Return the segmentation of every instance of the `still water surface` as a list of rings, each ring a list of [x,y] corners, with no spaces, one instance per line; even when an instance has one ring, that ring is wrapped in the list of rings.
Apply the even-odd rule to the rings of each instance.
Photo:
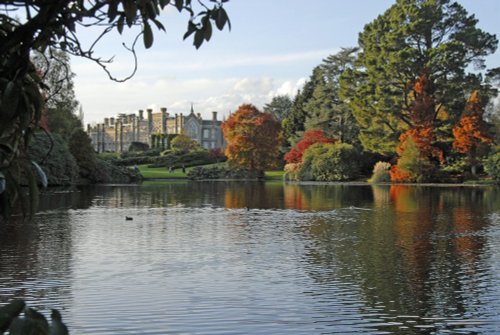
[[[11,224],[0,226],[0,305],[15,297],[26,299],[30,305],[47,314],[50,308],[59,308],[72,334],[500,334],[500,190],[496,188],[413,187],[407,186],[283,185],[279,183],[170,183],[146,183],[139,186],[104,186],[80,189],[76,192],[50,192],[44,196],[42,210],[31,224]]]

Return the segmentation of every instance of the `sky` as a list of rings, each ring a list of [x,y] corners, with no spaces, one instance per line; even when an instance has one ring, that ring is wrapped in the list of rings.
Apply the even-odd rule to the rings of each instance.
[[[188,16],[171,9],[164,11],[161,20],[166,28],[167,33],[155,31],[154,45],[145,51],[140,41],[137,46],[138,68],[134,77],[123,83],[112,82],[103,70],[92,62],[79,58],[72,58],[71,66],[76,75],[74,81],[76,95],[83,109],[85,124],[103,123],[103,117],[111,117],[121,113],[135,113],[140,109],[152,108],[155,113],[165,106],[170,114],[188,114],[192,105],[196,113],[201,113],[204,118],[212,118],[212,111],[217,111],[219,120],[233,112],[243,103],[252,103],[260,109],[276,95],[287,94],[292,98],[311,74],[314,67],[329,55],[337,52],[343,47],[356,46],[358,35],[366,24],[371,22],[393,4],[395,0],[309,0],[231,0],[224,5],[231,21],[231,30],[215,31],[210,41],[197,50],[192,44],[192,38],[183,41],[182,37],[186,29]],[[123,49],[122,42],[131,45],[133,34],[118,35],[114,34],[103,40],[96,48],[96,54],[104,59],[114,58],[109,69],[115,77],[124,78],[133,70],[133,57]],[[500,8],[500,0],[457,0],[465,9],[479,20],[478,26],[485,31],[500,36],[500,26],[498,19]],[[97,30],[86,29],[78,32],[79,38],[88,45],[95,38]],[[487,58],[487,67],[500,67],[500,51]]]

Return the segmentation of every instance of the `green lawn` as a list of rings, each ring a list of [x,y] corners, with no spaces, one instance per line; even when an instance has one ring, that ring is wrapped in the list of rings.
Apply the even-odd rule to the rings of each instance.
[[[139,169],[142,175],[146,179],[186,179],[186,174],[182,172],[182,169],[176,169],[175,171],[171,172],[168,171],[168,168],[164,167],[156,168],[152,168],[148,167],[149,164],[139,165]],[[189,171],[190,168],[186,168],[186,172]]]
[[[173,172],[169,172],[167,168],[163,167],[157,168],[149,168],[148,164],[138,166],[140,171],[142,175],[145,179],[186,179],[186,174],[181,171],[183,169],[177,169]],[[284,171],[265,171],[266,180],[283,180]],[[205,165],[205,167],[213,167],[223,165],[226,163],[217,163],[215,164]],[[191,169],[192,168],[186,168],[186,173]]]

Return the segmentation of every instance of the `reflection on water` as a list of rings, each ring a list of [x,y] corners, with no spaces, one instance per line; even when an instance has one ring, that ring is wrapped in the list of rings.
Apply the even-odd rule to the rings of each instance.
[[[27,299],[29,304],[47,312],[50,308],[59,307],[73,334],[376,334],[497,334],[500,326],[500,191],[494,188],[463,188],[395,186],[289,185],[277,183],[146,183],[140,186],[105,186],[84,188],[77,191],[55,191],[45,195],[35,223],[0,225],[0,305],[15,297]],[[131,216],[135,220],[125,222],[125,216]]]

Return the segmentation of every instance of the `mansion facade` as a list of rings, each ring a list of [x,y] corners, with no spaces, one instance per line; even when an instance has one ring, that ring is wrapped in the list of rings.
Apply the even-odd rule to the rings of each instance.
[[[115,118],[104,118],[104,122],[93,126],[87,124],[87,132],[92,141],[95,152],[123,152],[128,151],[129,147],[132,142],[140,142],[145,143],[152,147],[153,135],[184,134],[195,140],[206,149],[223,148],[225,145],[221,127],[222,121],[217,121],[217,112],[212,112],[212,120],[203,120],[200,114],[195,114],[192,106],[191,111],[189,115],[185,116],[182,114],[169,115],[166,108],[161,108],[161,112],[154,114],[152,109],[147,109],[145,118],[143,110],[139,110],[138,115],[134,114],[120,114]]]

